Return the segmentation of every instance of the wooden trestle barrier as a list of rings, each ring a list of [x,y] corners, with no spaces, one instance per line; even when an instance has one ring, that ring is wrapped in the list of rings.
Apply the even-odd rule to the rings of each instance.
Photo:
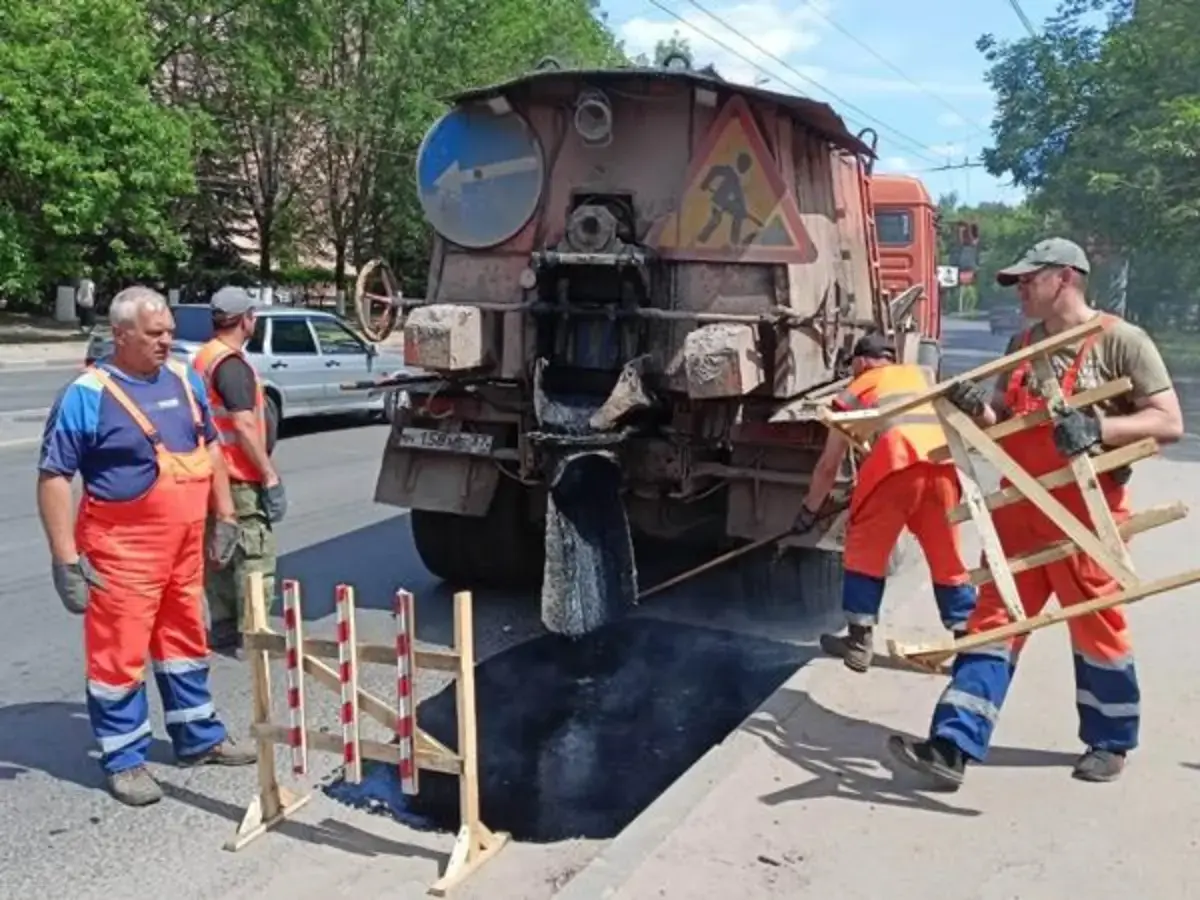
[[[980,535],[984,565],[971,572],[972,584],[994,582],[1011,620],[1005,625],[960,639],[911,645],[888,640],[889,656],[926,671],[946,672],[946,664],[956,653],[1003,641],[1074,618],[1129,603],[1200,581],[1200,568],[1144,583],[1135,572],[1124,541],[1134,535],[1187,517],[1188,509],[1182,502],[1166,504],[1140,512],[1118,527],[1104,498],[1097,476],[1158,454],[1157,441],[1148,438],[1095,456],[1083,453],[1061,469],[1036,478],[1020,466],[996,443],[999,439],[1045,423],[1063,407],[1083,408],[1123,395],[1133,388],[1129,378],[1120,378],[1065,398],[1050,361],[1050,354],[1101,329],[1101,321],[1097,318],[942,382],[917,395],[874,409],[837,413],[823,409],[821,419],[862,447],[890,420],[924,404],[932,404],[945,431],[946,443],[932,458],[952,461],[957,469],[964,501],[949,514],[952,522],[972,521]],[[1088,555],[1123,588],[1112,595],[1026,617],[1017,590],[1014,575],[1081,553]],[[1047,408],[1004,421],[984,430],[944,397],[955,384],[983,381],[1014,369],[1029,360],[1035,389],[1048,401]],[[1066,535],[1063,540],[1014,558],[1006,559],[990,511],[1024,500],[1030,501]],[[1073,482],[1079,486],[1095,530],[1090,530],[1048,491]],[[998,470],[1012,484],[985,496],[979,485],[971,449]]]
[[[262,573],[250,573],[247,582],[247,599],[243,624],[243,644],[251,673],[253,713],[251,732],[258,745],[258,792],[225,849],[236,852],[307,804],[312,793],[298,796],[279,784],[274,749],[277,744],[290,747],[293,773],[306,774],[308,748],[342,755],[347,783],[361,782],[363,758],[397,765],[403,794],[416,795],[421,768],[459,777],[461,825],[445,871],[428,893],[442,897],[506,845],[510,835],[491,831],[480,821],[476,723],[474,637],[471,593],[459,592],[454,595],[454,644],[453,648],[415,649],[415,621],[411,593],[398,590],[394,610],[398,626],[394,646],[361,644],[356,639],[353,586],[337,585],[337,640],[303,637],[299,582],[283,581],[285,634],[269,629]],[[458,752],[451,750],[417,727],[413,678],[418,667],[452,674],[455,678]],[[340,695],[340,736],[306,728],[304,681],[306,676]],[[358,686],[358,661],[397,667],[397,701],[392,705]],[[284,657],[287,674],[289,725],[276,724],[271,717],[270,656]],[[359,711],[396,735],[396,744],[360,738]],[[321,659],[338,659],[337,670]]]

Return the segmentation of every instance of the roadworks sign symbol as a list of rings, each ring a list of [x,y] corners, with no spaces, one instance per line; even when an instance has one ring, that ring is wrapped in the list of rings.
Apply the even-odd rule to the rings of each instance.
[[[688,172],[677,211],[664,216],[650,242],[663,256],[701,261],[809,264],[816,258],[816,250],[803,224],[793,195],[788,189],[743,97],[734,96],[719,113]]]

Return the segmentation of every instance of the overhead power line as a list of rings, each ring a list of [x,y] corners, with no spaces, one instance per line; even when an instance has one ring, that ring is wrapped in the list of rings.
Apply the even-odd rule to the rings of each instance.
[[[895,64],[839,23],[826,15],[810,2],[806,4],[808,10],[839,32],[865,50],[895,73],[920,91],[933,99],[964,122],[969,123],[971,118],[929,87],[916,81]],[[983,133],[983,129],[977,129],[966,136],[971,137],[977,134]]]
[[[914,155],[930,163],[937,163],[935,159],[922,151],[936,152],[929,147],[850,102],[773,54],[766,50],[715,14],[706,9],[694,0],[688,0],[698,9],[762,54],[778,63],[804,81],[811,84],[847,108],[855,111],[866,120],[876,124],[913,149]],[[804,89],[778,75],[724,41],[689,21],[677,12],[658,0],[647,1],[706,39],[726,50],[769,78],[776,80],[800,94],[805,94]],[[850,115],[847,119],[854,120]]]

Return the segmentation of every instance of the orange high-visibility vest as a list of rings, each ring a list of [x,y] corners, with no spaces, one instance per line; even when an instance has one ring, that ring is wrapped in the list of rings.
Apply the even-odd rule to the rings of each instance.
[[[923,404],[883,423],[883,430],[875,436],[871,450],[861,466],[855,490],[866,494],[888,475],[917,463],[928,461],[931,452],[945,444],[944,433],[932,404]],[[890,364],[869,369],[855,379],[834,401],[844,411],[882,407],[917,395],[931,387],[927,374],[920,366],[906,364]]]
[[[215,428],[231,479],[247,482],[262,483],[264,476],[240,444],[237,431],[232,414],[225,408],[221,397],[215,389],[212,378],[218,364],[231,355],[238,355],[245,359],[242,352],[214,338],[202,346],[193,359],[192,366],[203,378],[208,396]],[[255,384],[255,415],[257,430],[265,448],[266,431],[265,394],[257,374],[250,365]]]

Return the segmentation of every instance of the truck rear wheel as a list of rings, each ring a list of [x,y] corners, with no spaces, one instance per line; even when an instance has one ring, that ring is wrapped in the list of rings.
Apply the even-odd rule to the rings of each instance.
[[[527,512],[529,493],[521,484],[502,477],[487,513],[481,518],[442,512],[415,510],[411,511],[411,524],[414,543],[422,562],[430,572],[457,588],[468,589],[487,587],[506,588],[535,587],[540,583],[544,561],[544,535],[530,521]]]

